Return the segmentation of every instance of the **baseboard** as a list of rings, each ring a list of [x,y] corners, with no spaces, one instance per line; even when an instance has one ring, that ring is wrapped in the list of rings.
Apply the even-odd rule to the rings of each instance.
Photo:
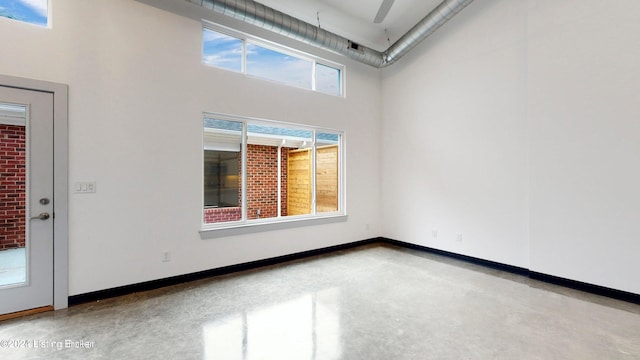
[[[528,276],[532,279],[541,281],[594,294],[603,296],[636,304],[640,304],[640,294],[633,293],[583,282],[550,275],[537,272],[530,271]]]
[[[636,304],[640,304],[640,294],[633,293],[601,286],[564,278],[532,271],[526,268],[518,267],[501,263],[459,254],[432,248],[391,239],[385,238],[380,238],[380,241],[388,244],[426,252],[440,255],[491,268],[529,277],[532,279],[565,287],[575,289],[581,291]]]
[[[386,238],[380,238],[381,242],[397,246],[421,251],[456,259],[494,269],[525,276],[528,276],[529,270],[525,268],[514,266],[492,261],[460,254],[423,246]]]
[[[380,238],[373,238],[364,240],[296,253],[260,260],[197,272],[160,279],[102,290],[81,294],[69,296],[68,300],[69,306],[71,306],[139,292],[152,290],[196,280],[239,272],[310,257],[377,243],[381,242]]]
[[[5,314],[0,315],[0,321],[3,321],[22,317],[35,314],[41,313],[43,312],[54,311],[54,307],[52,306],[43,306],[45,307],[41,307],[27,310],[21,311]]]
[[[201,279],[229,274],[242,271],[254,269],[300,259],[373,244],[386,244],[425,252],[460,260],[494,269],[528,277],[532,279],[562,286],[631,303],[640,304],[640,294],[633,293],[540,273],[531,271],[529,269],[478,258],[405,242],[382,237],[369,239],[291,254],[260,260],[166,278],[97,291],[68,297],[69,306],[155,289]]]

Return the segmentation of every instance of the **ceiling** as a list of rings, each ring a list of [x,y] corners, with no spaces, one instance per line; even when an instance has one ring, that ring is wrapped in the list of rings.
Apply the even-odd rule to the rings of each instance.
[[[435,8],[443,0],[396,0],[384,20],[380,23],[376,24],[374,20],[383,0],[255,0],[258,2],[311,24],[317,25],[326,30],[360,44],[379,51],[385,50]]]

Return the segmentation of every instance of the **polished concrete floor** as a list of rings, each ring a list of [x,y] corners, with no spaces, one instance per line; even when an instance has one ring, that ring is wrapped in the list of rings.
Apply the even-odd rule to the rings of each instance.
[[[284,264],[76,306],[69,309],[0,322],[0,359],[276,359],[394,359],[640,359],[640,306],[537,282],[530,279],[429,254],[388,246],[372,245]]]

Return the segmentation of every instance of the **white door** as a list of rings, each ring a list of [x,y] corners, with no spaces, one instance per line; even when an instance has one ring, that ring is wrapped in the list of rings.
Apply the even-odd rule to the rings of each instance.
[[[0,315],[15,312],[53,305],[53,201],[53,97],[51,93],[18,89],[0,86]]]

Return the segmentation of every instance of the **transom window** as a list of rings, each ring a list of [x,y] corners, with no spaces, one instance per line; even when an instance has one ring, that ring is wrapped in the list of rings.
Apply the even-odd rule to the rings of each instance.
[[[28,23],[44,27],[48,27],[48,0],[0,0],[0,17],[3,17]]]
[[[344,135],[341,131],[322,129],[314,127],[269,121],[238,118],[223,115],[205,114],[203,124],[204,205],[203,210],[203,224],[207,227],[231,223],[280,221],[295,217],[307,218],[312,217],[344,214],[344,197],[342,164]]]
[[[204,26],[203,31],[203,63],[212,66],[292,86],[316,91],[337,96],[343,96],[343,66],[287,48],[269,43],[229,30],[218,31]]]

